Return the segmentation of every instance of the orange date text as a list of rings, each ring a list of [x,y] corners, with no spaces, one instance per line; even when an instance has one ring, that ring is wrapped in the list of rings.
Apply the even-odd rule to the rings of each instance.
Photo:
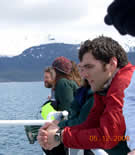
[[[98,141],[107,142],[111,141],[110,142],[114,141],[112,142],[121,141],[129,141],[130,139],[130,137],[128,136],[112,136],[114,137],[107,136],[103,136],[99,138],[100,137],[94,136],[90,136],[89,138],[90,142],[97,142]]]

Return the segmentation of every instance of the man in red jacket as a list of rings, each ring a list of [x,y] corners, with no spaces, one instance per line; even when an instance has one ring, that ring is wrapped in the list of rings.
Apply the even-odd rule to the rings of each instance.
[[[128,61],[126,53],[122,47],[118,43],[112,39],[108,37],[101,36],[92,40],[92,41],[88,40],[83,43],[80,48],[79,52],[80,66],[81,72],[83,72],[83,76],[87,79],[94,93],[94,105],[90,112],[86,121],[80,125],[75,126],[71,127],[67,127],[63,129],[59,129],[55,123],[49,123],[44,126],[40,129],[38,137],[38,141],[43,148],[51,149],[56,146],[63,142],[66,147],[82,149],[94,149],[101,148],[105,150],[110,155],[126,155],[130,151],[125,142],[131,137],[125,136],[125,121],[122,112],[123,105],[124,91],[130,83],[131,78],[133,73],[135,69],[135,66],[132,66]]]

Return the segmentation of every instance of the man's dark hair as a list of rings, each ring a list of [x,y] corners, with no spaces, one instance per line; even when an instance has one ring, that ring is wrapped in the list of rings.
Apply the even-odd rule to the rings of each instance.
[[[88,53],[89,52],[93,55],[95,59],[99,60],[104,63],[107,64],[108,64],[110,60],[112,57],[116,57],[118,61],[118,63],[117,67],[121,68],[125,66],[127,63],[128,65],[128,60],[127,55],[125,51],[118,42],[113,40],[114,39],[107,37],[101,36],[97,38],[96,38],[91,41],[90,40],[86,40],[81,46],[79,50],[79,60],[82,61],[84,54]]]

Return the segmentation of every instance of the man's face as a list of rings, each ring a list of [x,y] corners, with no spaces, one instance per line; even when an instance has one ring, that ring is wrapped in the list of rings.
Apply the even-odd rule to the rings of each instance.
[[[109,64],[107,64],[104,66],[102,62],[98,60],[97,61],[91,53],[87,53],[85,54],[84,55],[82,61],[79,65],[80,65],[80,69],[82,77],[83,77],[88,80],[89,84],[90,84],[91,88],[94,92],[99,91],[102,89],[105,83],[112,75],[112,73],[110,71]]]
[[[46,88],[52,88],[53,86],[53,80],[50,73],[49,72],[45,72],[44,75],[44,84]]]

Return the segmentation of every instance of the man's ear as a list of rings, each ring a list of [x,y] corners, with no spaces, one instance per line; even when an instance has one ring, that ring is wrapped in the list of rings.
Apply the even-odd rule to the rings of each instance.
[[[112,57],[110,60],[110,63],[109,63],[112,70],[115,70],[117,67],[118,62],[116,57]]]

